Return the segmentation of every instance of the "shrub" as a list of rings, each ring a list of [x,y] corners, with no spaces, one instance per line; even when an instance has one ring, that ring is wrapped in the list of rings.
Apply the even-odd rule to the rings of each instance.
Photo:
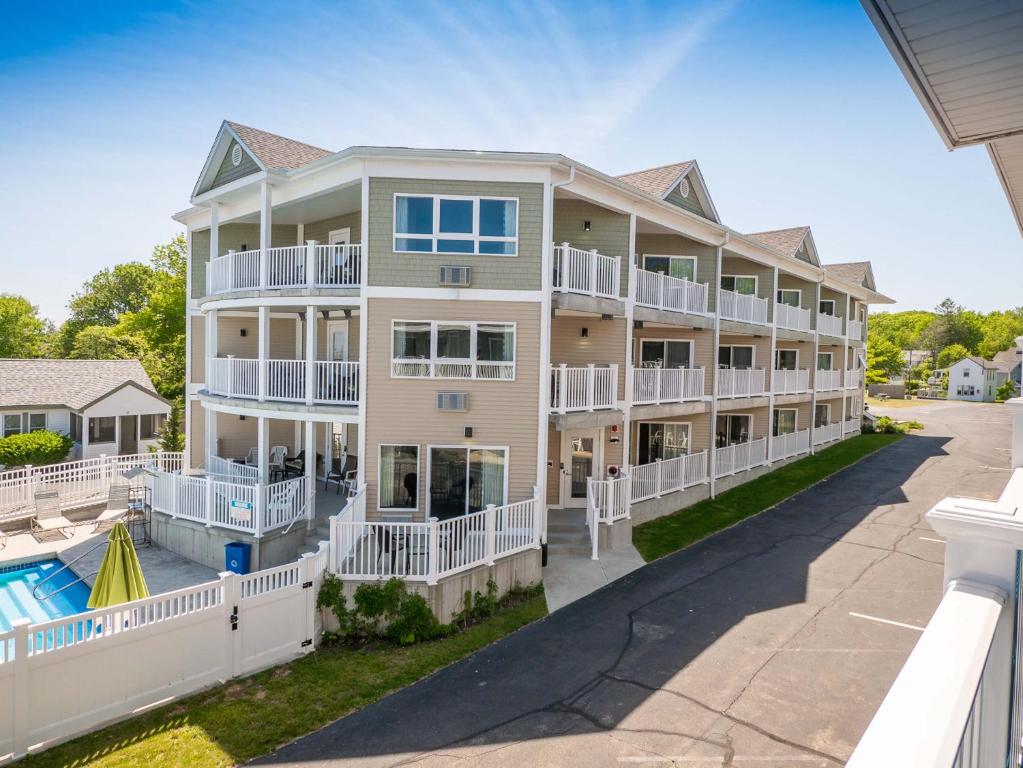
[[[869,430],[865,427],[864,432],[874,432],[886,434],[904,434],[913,429],[923,429],[924,425],[920,421],[912,420],[901,422],[897,421],[887,416],[880,416]]]
[[[1011,379],[1007,379],[1004,383],[997,388],[995,395],[997,401],[1004,401],[1010,399],[1016,396],[1016,388],[1015,384]]]
[[[34,466],[56,463],[65,459],[71,449],[72,441],[68,436],[49,431],[37,431],[0,438],[0,465],[12,468],[30,464]]]
[[[407,645],[439,637],[445,631],[434,615],[427,602],[421,595],[408,592],[405,582],[395,577],[382,584],[360,584],[353,596],[353,607],[349,609],[343,592],[341,579],[333,574],[327,574],[317,596],[317,608],[329,609],[339,623],[337,638],[328,635],[327,639],[343,639],[349,642],[360,643],[382,638],[398,645]]]

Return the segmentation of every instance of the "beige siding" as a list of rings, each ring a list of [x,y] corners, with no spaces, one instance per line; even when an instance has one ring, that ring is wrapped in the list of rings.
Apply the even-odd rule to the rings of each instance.
[[[619,368],[618,378],[619,398],[624,398],[627,322],[623,317],[610,320],[603,320],[596,316],[558,316],[552,319],[551,334],[551,364],[555,366],[565,363],[570,367],[584,367],[591,363],[599,365],[618,364]],[[581,337],[584,326],[588,333],[586,338]]]
[[[410,179],[372,178],[370,182],[369,203],[369,231],[368,245],[372,256],[369,260],[369,284],[408,287],[437,287],[439,283],[439,267],[443,265],[467,265],[472,267],[471,288],[514,290],[539,290],[541,286],[541,260],[543,185],[536,183],[486,182]],[[495,256],[415,254],[394,253],[393,247],[394,195],[398,193],[476,195],[519,198],[518,256]]]
[[[348,346],[348,360],[355,361],[359,359],[359,325],[360,319],[359,315],[354,314],[347,320],[348,326],[347,342]],[[317,326],[317,359],[324,360],[329,359],[328,321],[320,315]],[[344,318],[331,318],[330,322],[340,321]]]
[[[639,451],[639,426],[641,422],[690,423],[690,448],[689,453],[697,453],[710,447],[711,443],[711,418],[709,412],[690,415],[638,420],[632,422],[631,441],[633,462],[638,461]]]
[[[807,369],[812,371],[815,367],[814,350],[814,344],[811,342],[798,342],[781,339],[777,339],[776,349],[781,350],[796,350],[798,354],[797,357],[797,365],[799,369]],[[771,360],[769,367],[773,369],[775,365],[774,360]]]
[[[420,448],[419,518],[426,512],[427,445],[508,446],[509,501],[530,498],[536,481],[538,403],[540,382],[538,339],[541,309],[539,303],[370,299],[368,303],[368,379],[373,383],[366,393],[367,454],[365,461],[369,510],[375,511],[377,504],[377,475],[380,444],[418,444]],[[479,320],[516,323],[516,380],[511,382],[391,378],[390,364],[391,322],[394,318],[412,320]],[[441,391],[469,392],[470,406],[467,413],[444,413],[436,409],[436,394]],[[473,427],[473,438],[464,438],[464,427]]]
[[[557,431],[554,426],[548,424],[548,465],[546,475],[546,495],[547,503],[551,505],[560,505],[561,461],[561,432]]]
[[[622,296],[627,296],[628,267],[630,251],[629,246],[629,216],[578,199],[560,198],[554,202],[553,237],[556,244],[568,242],[571,246],[585,250],[595,249],[603,255],[620,258],[621,266],[620,290]],[[590,231],[585,230],[585,221],[590,221]]]
[[[760,264],[732,254],[725,250],[722,260],[722,275],[757,276],[757,295],[762,298],[769,299],[769,309],[773,307],[775,297],[773,268],[769,266]]]
[[[846,301],[847,295],[822,285],[821,288],[821,299],[826,300],[830,299],[835,301],[835,315],[842,318],[846,318]]]
[[[714,289],[718,283],[716,275],[716,248],[678,235],[637,233],[636,240],[636,252],[639,259],[638,266],[642,266],[642,256],[646,254],[653,255],[678,255],[693,256],[697,258],[696,281],[708,285],[708,311],[715,311],[717,293]]]
[[[836,345],[820,344],[818,349],[819,353],[831,353],[831,370],[842,370],[843,351],[844,347],[841,345]],[[817,368],[815,359],[813,369]]]
[[[195,468],[202,466],[205,461],[205,413],[202,403],[197,400],[193,400],[190,407],[190,420],[186,427],[190,442],[190,450],[189,463],[190,467]]]
[[[668,327],[660,328],[647,325],[643,328],[634,330],[634,344],[633,357],[634,365],[638,367],[641,359],[640,352],[640,340],[645,339],[657,339],[688,340],[692,341],[692,352],[691,365],[698,368],[703,367],[705,371],[704,391],[707,395],[711,394],[713,383],[713,373],[716,366],[716,356],[713,344],[713,333],[709,330],[701,330],[676,327]]]
[[[191,383],[201,383],[205,381],[205,318],[201,315],[190,316],[189,325],[189,334],[191,345],[191,352],[190,369]]]
[[[759,407],[732,411],[728,411],[727,415],[740,415],[744,414],[752,416],[752,439],[757,439],[761,437],[766,437],[769,433],[769,409],[766,405]],[[721,415],[727,414],[723,413]]]

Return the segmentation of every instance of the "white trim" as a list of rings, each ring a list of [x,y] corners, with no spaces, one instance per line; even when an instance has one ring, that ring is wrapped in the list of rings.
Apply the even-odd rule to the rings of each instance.
[[[504,451],[503,495],[502,506],[508,503],[508,496],[510,468],[510,446],[463,444],[431,444],[427,443],[426,479],[427,483],[425,491],[426,509],[426,518],[430,519],[432,515],[431,493],[432,475],[432,450],[437,449],[464,449],[466,453],[466,511],[462,514],[468,514],[469,484],[470,479],[469,464],[469,451],[474,450]]]
[[[562,509],[576,509],[585,507],[587,497],[573,498],[571,494],[571,459],[572,455],[571,442],[572,436],[593,439],[593,444],[591,476],[598,479],[604,477],[603,466],[603,429],[599,427],[591,427],[566,430],[561,433],[561,454],[559,458],[559,504]]]
[[[818,350],[816,354],[816,366],[815,370],[834,370],[833,366],[834,364],[834,351],[829,351],[823,352]],[[827,355],[829,360],[829,364],[827,368],[820,368],[820,357],[823,355]]]
[[[746,295],[759,296],[759,279],[758,275],[742,274],[722,273],[719,278],[718,282],[720,290],[728,290],[736,293],[740,293],[734,286],[733,281],[733,288],[725,288],[723,284],[725,278],[740,279],[752,279],[754,282],[754,292],[751,294],[739,294]]]
[[[255,288],[250,290],[264,295],[230,298],[211,298],[201,304],[199,308],[202,313],[217,309],[257,310],[261,307],[285,307],[294,308],[292,312],[284,313],[283,317],[288,316],[306,306],[310,298],[307,289],[295,288],[296,293],[292,296],[280,296],[280,291],[289,289],[269,289],[265,291]],[[339,309],[347,308],[352,309],[359,306],[359,295],[333,296],[320,289],[315,296],[316,305],[321,309],[333,307]]]
[[[774,370],[789,370],[787,369],[781,369],[778,364],[778,352],[793,352],[795,355],[795,368],[791,370],[799,370],[799,349],[785,348],[781,348],[775,347],[774,353]]]
[[[824,314],[829,315],[835,317],[836,307],[836,299],[819,299],[818,304],[818,314]],[[831,303],[831,312],[822,312],[821,305],[827,303]],[[848,301],[848,294],[847,299]]]
[[[799,431],[798,422],[799,424],[799,409],[793,407],[784,406],[780,407],[776,407],[772,409],[772,417],[775,412],[779,413],[785,411],[789,411],[795,414],[794,419],[793,433]],[[772,433],[774,432],[773,428],[777,426],[777,420],[772,425]],[[784,434],[791,434],[789,433],[781,433],[777,436]],[[772,438],[776,436],[772,434]]]
[[[326,320],[326,349],[327,359],[332,361],[337,359],[334,355],[333,343],[336,330],[343,327],[345,342],[344,356],[341,360],[350,361],[350,342],[349,335],[350,333],[349,318],[338,318]]]
[[[352,244],[351,233],[351,227],[345,227],[337,229],[331,230],[328,233],[328,239],[327,244],[333,245],[336,244]],[[301,245],[302,241],[298,244]]]
[[[333,406],[334,407],[346,407],[347,413],[324,412],[319,409],[332,406],[314,405],[310,407],[300,403],[295,404],[297,410],[286,410],[270,407],[259,407],[255,405],[258,401],[252,400],[253,406],[242,406],[222,402],[223,398],[203,392],[196,399],[205,410],[253,418],[266,418],[284,420],[312,421],[325,423],[334,422],[349,424],[359,424],[359,418],[365,409],[357,406]],[[272,405],[272,400],[266,403]]]
[[[420,508],[419,501],[419,495],[422,488],[421,465],[421,443],[379,443],[378,448],[377,477],[377,512],[387,512],[418,513]],[[410,508],[404,507],[385,507],[380,504],[380,499],[382,484],[382,447],[394,447],[405,448],[414,447],[416,451],[416,493],[414,501],[414,507]]]
[[[426,254],[437,255],[497,257],[517,257],[519,253],[519,240],[521,205],[519,197],[487,196],[471,196],[451,194],[425,194],[405,192],[394,192],[392,204],[392,251],[397,254],[421,255]],[[432,232],[428,235],[424,233],[410,233],[398,232],[397,223],[397,198],[428,198],[432,200]],[[479,233],[481,201],[516,202],[515,233],[514,237],[485,235]],[[472,202],[472,231],[468,233],[449,233],[440,231],[440,207],[443,200]],[[439,240],[454,240],[474,243],[473,252],[439,250],[438,245]],[[480,244],[489,242],[498,243],[513,243],[515,252],[510,254],[480,252]],[[431,241],[432,248],[426,251],[398,249],[397,242],[398,238],[408,240]]]
[[[518,340],[517,325],[516,321],[420,320],[398,318],[392,318],[390,324],[390,379],[434,379],[514,382],[517,377],[517,344]],[[430,325],[430,358],[420,359],[396,358],[394,349],[395,327],[397,323],[425,325]],[[509,361],[482,361],[478,359],[477,339],[480,326],[501,326],[510,327],[513,335],[511,349],[513,358]],[[438,329],[440,325],[449,326],[467,326],[470,333],[469,348],[470,358],[440,358],[437,353],[438,337]],[[471,365],[474,372],[479,365],[489,365],[510,367],[512,374],[510,378],[483,378],[476,376],[435,376],[435,369],[438,364],[458,365],[465,364]],[[394,374],[394,364],[401,362],[430,365],[430,375],[418,376],[403,376]]]
[[[640,337],[635,339],[639,349],[638,368],[643,368],[643,344],[650,342],[664,344],[671,343],[688,344],[689,348],[689,362],[685,369],[694,369],[695,339],[651,337]],[[666,360],[667,356],[665,347],[662,363]],[[666,366],[661,365],[662,369]]]
[[[671,254],[643,253],[641,257],[642,268],[646,271],[654,271],[647,269],[646,264],[647,258],[665,258],[671,260],[686,260],[692,262],[693,272],[692,282],[697,282],[698,257],[684,254]],[[669,277],[670,275],[670,268],[669,266]]]
[[[816,409],[823,407],[827,410],[826,423],[831,425],[831,404],[829,400],[828,402],[816,403],[814,406],[813,420],[814,428],[822,425],[816,425]],[[843,409],[845,404],[843,397]]]
[[[776,287],[776,295],[775,299],[776,303],[783,304],[784,302],[780,299],[780,294],[795,292],[798,298],[797,304],[793,306],[798,308],[802,308],[802,289],[796,288],[784,288]]]
[[[544,297],[543,291],[520,290],[504,290],[461,288],[429,288],[366,286],[361,290],[367,298],[394,298],[481,301],[534,302],[542,302]]]
[[[716,413],[715,422],[712,427],[711,443],[715,450],[720,447],[725,447],[736,444],[745,444],[743,443],[728,443],[724,446],[717,446],[716,441],[717,432],[716,423],[717,419],[725,418],[727,420],[734,417],[743,417],[749,419],[748,437],[747,444],[757,439],[754,435],[754,427],[755,421],[754,414],[749,412],[737,412],[727,411]],[[727,438],[728,430],[726,427],[725,433]]]
[[[643,419],[637,421],[636,438],[636,453],[638,461],[641,445],[640,440],[641,428],[644,424],[649,425],[663,425],[667,424],[680,425],[684,425],[687,429],[685,456],[692,453],[693,427],[693,422],[689,420],[682,421],[670,419],[660,420]]]
[[[751,351],[751,360],[750,369],[756,369],[756,345],[752,344],[719,344],[714,360],[715,368],[719,369],[723,369],[719,361],[720,350],[725,349],[733,350],[736,348],[749,348]],[[727,369],[734,369],[734,361],[730,359],[729,365]],[[730,358],[735,356],[730,352]]]

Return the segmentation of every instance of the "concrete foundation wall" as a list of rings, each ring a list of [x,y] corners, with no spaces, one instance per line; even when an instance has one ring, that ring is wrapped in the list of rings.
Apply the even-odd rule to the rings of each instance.
[[[709,484],[700,484],[681,491],[667,494],[660,497],[646,500],[633,504],[631,509],[632,525],[638,525],[674,513],[708,498],[710,494]]]

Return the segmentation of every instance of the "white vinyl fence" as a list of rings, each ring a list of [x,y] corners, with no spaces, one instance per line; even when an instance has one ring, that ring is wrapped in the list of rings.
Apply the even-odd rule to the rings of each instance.
[[[705,372],[703,367],[697,368],[633,368],[633,405],[654,404],[700,400],[704,395]]]
[[[843,423],[837,422],[832,424],[822,425],[814,428],[813,433],[813,443],[815,446],[834,441],[840,439],[843,434]]]
[[[815,387],[816,391],[830,391],[842,388],[841,378],[842,370],[817,369],[814,374]]]
[[[817,318],[817,331],[822,334],[838,337],[842,337],[842,318],[822,313],[818,313]]]
[[[631,467],[628,471],[631,482],[631,501],[634,503],[652,498],[656,498],[669,493],[707,482],[707,450]]]
[[[809,309],[799,307],[795,307],[784,303],[775,302],[775,323],[777,327],[792,330],[809,332],[811,329],[811,314]]]
[[[720,318],[758,324],[768,324],[768,300],[752,295],[738,293],[734,291],[719,288],[718,311]]]
[[[573,247],[566,243],[554,247],[553,286],[555,291],[576,293],[596,297],[620,299],[619,287],[620,281],[620,259],[599,254],[595,249],[588,251]]]
[[[771,461],[778,461],[809,452],[811,435],[810,428],[771,437],[770,449]]]
[[[717,380],[717,396],[723,398],[733,398],[766,395],[766,380],[765,369],[758,368],[748,369],[720,368],[716,370]]]
[[[761,438],[742,443],[738,443],[715,449],[715,477],[719,478],[762,465],[766,462],[766,438]]]
[[[294,563],[246,575],[223,573],[218,580],[105,609],[36,624],[20,619],[9,632],[0,633],[0,755],[22,756],[160,704],[226,680],[294,659],[312,650],[322,628],[314,600],[329,560],[325,541],[317,553],[306,555]]]
[[[561,413],[577,411],[588,411],[614,408],[618,391],[618,365],[596,366],[592,364],[585,367],[570,367],[563,364],[558,366],[552,366],[550,370],[551,382],[551,410]]]
[[[772,389],[774,394],[793,394],[809,392],[809,369],[790,370],[780,369],[774,369],[772,373]]]
[[[652,308],[684,313],[707,314],[708,285],[636,268],[636,304]]]
[[[844,434],[848,434],[861,431],[861,419],[855,417],[845,421],[843,424],[843,430]]]

